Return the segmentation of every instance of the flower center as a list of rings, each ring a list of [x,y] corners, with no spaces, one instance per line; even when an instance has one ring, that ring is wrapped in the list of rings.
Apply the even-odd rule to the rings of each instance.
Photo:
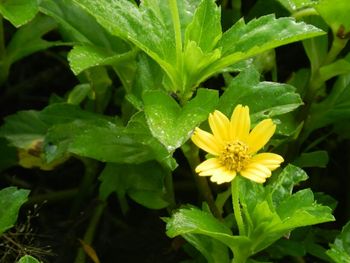
[[[238,140],[225,144],[224,149],[219,156],[219,160],[221,164],[225,166],[228,170],[233,171],[239,172],[240,171],[246,166],[249,161],[251,157],[247,152],[248,152],[248,146],[244,143]]]

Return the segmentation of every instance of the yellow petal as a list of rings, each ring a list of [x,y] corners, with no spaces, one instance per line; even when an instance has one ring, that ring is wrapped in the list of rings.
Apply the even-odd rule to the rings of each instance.
[[[230,130],[229,129],[230,125],[230,121],[229,120],[224,114],[217,110],[213,112],[215,113],[210,114],[208,119],[210,127],[213,133],[214,137],[221,139],[224,142],[228,140],[229,140],[229,134]]]
[[[216,183],[219,184],[230,182],[235,178],[236,174],[236,172],[234,171],[230,171],[224,168],[220,168],[222,169],[217,169],[213,175],[210,179],[211,181]]]
[[[263,165],[272,171],[278,168],[283,161],[284,161],[283,157],[277,154],[271,153],[261,153],[252,157],[250,161],[252,163],[257,163]]]
[[[214,139],[216,138],[211,134],[200,129],[201,128],[196,128],[191,138],[192,140],[197,146],[205,151],[214,155],[218,155],[222,149],[222,145],[220,141]]]
[[[249,110],[248,106],[237,105],[234,110],[231,117],[231,130],[230,134],[231,136],[231,140],[240,140],[245,141],[249,134],[250,128],[250,119]]]
[[[197,173],[201,173],[210,170],[220,168],[222,166],[219,162],[217,158],[211,158],[207,160],[198,165],[195,170]]]
[[[251,132],[248,137],[247,143],[249,147],[248,152],[251,154],[256,152],[262,148],[270,139],[274,133],[276,128],[276,126],[272,121],[271,119],[268,119],[261,121]]]
[[[271,176],[271,171],[266,167],[262,165],[258,164],[249,164],[245,169],[240,172],[241,175],[251,180],[256,182],[261,183],[265,182],[267,178]]]

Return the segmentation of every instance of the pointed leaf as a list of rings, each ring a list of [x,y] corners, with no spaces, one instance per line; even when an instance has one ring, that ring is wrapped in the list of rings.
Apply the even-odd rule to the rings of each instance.
[[[11,22],[14,26],[19,27],[25,24],[34,18],[34,17],[38,11],[38,5],[37,0],[12,0],[8,1],[1,1],[0,4],[0,12],[2,16]]]
[[[250,110],[252,122],[254,123],[262,119],[269,118],[290,112],[303,104],[300,97],[295,91],[295,88],[290,85],[270,82],[259,82],[259,74],[254,68],[250,68],[240,73],[236,78],[234,78],[231,82],[221,97],[218,105],[218,109],[225,113],[228,117],[232,112],[234,107],[238,104],[248,105]]]
[[[198,46],[204,53],[209,52],[213,49],[221,37],[222,33],[221,26],[221,15],[220,8],[216,4],[214,0],[203,0],[196,10],[192,21],[186,29],[185,38],[185,46],[191,41],[195,41]]]
[[[249,238],[242,236],[233,236],[230,229],[222,222],[221,222],[208,212],[205,212],[194,207],[189,208],[182,208],[176,211],[170,218],[166,219],[167,225],[166,232],[169,237],[174,237],[179,235],[194,234],[199,234],[208,236],[218,240],[225,244],[229,247],[234,250],[239,247],[245,245],[249,243]]]
[[[334,262],[338,263],[349,262],[350,260],[350,222],[348,222],[343,228],[341,234],[335,239],[334,243],[330,245],[331,249],[327,250],[326,254],[331,257]]]
[[[145,93],[143,97],[145,112],[148,124],[153,135],[155,137],[171,152],[182,145],[190,136],[193,129],[206,119],[211,111],[213,111],[218,100],[218,94],[215,90],[199,89],[196,97],[190,101],[182,108],[178,105],[176,101],[165,93],[160,91],[150,91]]]

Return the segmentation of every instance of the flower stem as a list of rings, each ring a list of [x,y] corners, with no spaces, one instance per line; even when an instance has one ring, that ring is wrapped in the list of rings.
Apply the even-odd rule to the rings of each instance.
[[[307,16],[318,15],[318,12],[313,8],[307,8],[300,10],[295,12],[295,13],[292,14],[292,18],[293,17],[297,20],[301,19],[302,18]]]
[[[189,142],[182,146],[181,148],[192,170],[192,171],[197,188],[200,194],[203,198],[208,204],[210,208],[211,211],[216,218],[222,219],[221,213],[216,205],[210,188],[208,183],[207,178],[199,176],[195,173],[195,168],[200,162],[198,154],[198,149],[194,147],[194,145],[193,144]]]
[[[84,244],[90,245],[93,241],[95,235],[96,229],[99,223],[101,217],[106,206],[106,202],[102,201],[100,201],[100,202],[96,208],[95,207],[94,213],[91,219],[88,227],[84,235],[84,236],[83,240]],[[83,248],[79,248],[75,261],[75,263],[85,263],[86,261],[86,254]]]
[[[239,235],[244,236],[246,235],[246,233],[242,216],[241,209],[239,201],[239,184],[240,178],[238,177],[236,177],[231,183],[232,198],[232,202],[234,211],[234,215],[236,220],[239,231]]]

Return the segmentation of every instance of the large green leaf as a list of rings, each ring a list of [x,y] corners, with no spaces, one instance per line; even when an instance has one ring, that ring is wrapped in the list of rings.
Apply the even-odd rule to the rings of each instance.
[[[334,262],[338,263],[349,262],[350,260],[350,222],[348,222],[343,228],[341,234],[335,239],[334,243],[330,245],[331,248],[326,252],[328,256],[330,256],[333,261]]]
[[[129,50],[128,44],[116,37],[111,35],[102,27],[97,23],[93,17],[77,5],[71,0],[42,0],[40,4],[40,11],[53,18],[60,26],[61,33],[66,40],[80,44],[94,45],[101,49],[113,50],[115,52],[122,53]]]
[[[167,172],[158,163],[153,161],[154,162],[148,162],[137,165],[133,164],[118,164],[108,163],[99,178],[101,182],[100,189],[100,195],[104,200],[113,192],[117,193],[119,197],[127,194],[131,198],[136,202],[152,209],[160,209],[165,207],[169,204],[166,197],[164,183],[164,179]]]
[[[334,34],[339,34],[339,37],[343,38],[350,30],[350,22],[348,18],[348,15],[350,11],[350,7],[347,0],[319,0],[318,4],[314,6],[318,12],[321,16],[332,29]]]
[[[307,175],[299,168],[289,164],[278,176],[273,182],[264,187],[248,180],[240,178],[240,200],[247,224],[248,236],[252,242],[250,252],[254,254],[264,249],[283,236],[298,227],[317,224],[334,220],[331,208],[316,203],[312,191],[308,189],[302,190],[292,194],[293,187],[299,182],[307,179]]]
[[[231,82],[220,98],[218,108],[229,117],[237,103],[249,106],[252,122],[255,123],[259,120],[267,118],[270,118],[287,113],[299,107],[302,103],[300,96],[295,92],[295,88],[292,85],[269,82],[259,82],[260,74],[252,67],[242,72],[235,78]]]
[[[286,17],[277,19],[272,15],[268,15],[252,20],[246,25],[243,20],[240,20],[222,35],[222,37],[216,47],[221,49],[222,53],[221,59],[213,63],[202,72],[202,79],[205,79],[219,70],[235,63],[263,52],[270,49],[308,38],[310,38],[324,34],[323,31],[311,25],[308,25],[302,22],[296,22],[291,18],[286,18]]]
[[[172,152],[179,147],[190,137],[192,130],[207,118],[210,112],[214,110],[218,100],[218,95],[217,91],[205,89],[199,89],[195,98],[190,101],[181,108],[179,104],[171,97],[162,91],[150,91],[145,93],[143,97],[144,101],[144,108],[148,124],[153,135],[155,137],[165,146],[166,146],[169,152]]]
[[[23,25],[32,20],[38,11],[38,5],[37,0],[14,0],[6,1],[6,0],[0,2],[0,12],[2,16],[11,22],[14,26],[18,27]]]
[[[17,219],[19,210],[22,205],[26,202],[30,191],[28,190],[18,189],[15,187],[8,187],[0,190],[0,235],[4,234],[3,233],[14,225]]]
[[[179,235],[194,234],[199,234],[208,236],[218,240],[225,244],[233,250],[235,250],[241,246],[245,246],[250,242],[248,238],[243,236],[233,236],[231,230],[222,222],[217,219],[209,213],[198,209],[199,208],[191,207],[189,208],[182,208],[176,211],[170,218],[166,219],[167,225],[166,232],[169,237],[174,237]]]

